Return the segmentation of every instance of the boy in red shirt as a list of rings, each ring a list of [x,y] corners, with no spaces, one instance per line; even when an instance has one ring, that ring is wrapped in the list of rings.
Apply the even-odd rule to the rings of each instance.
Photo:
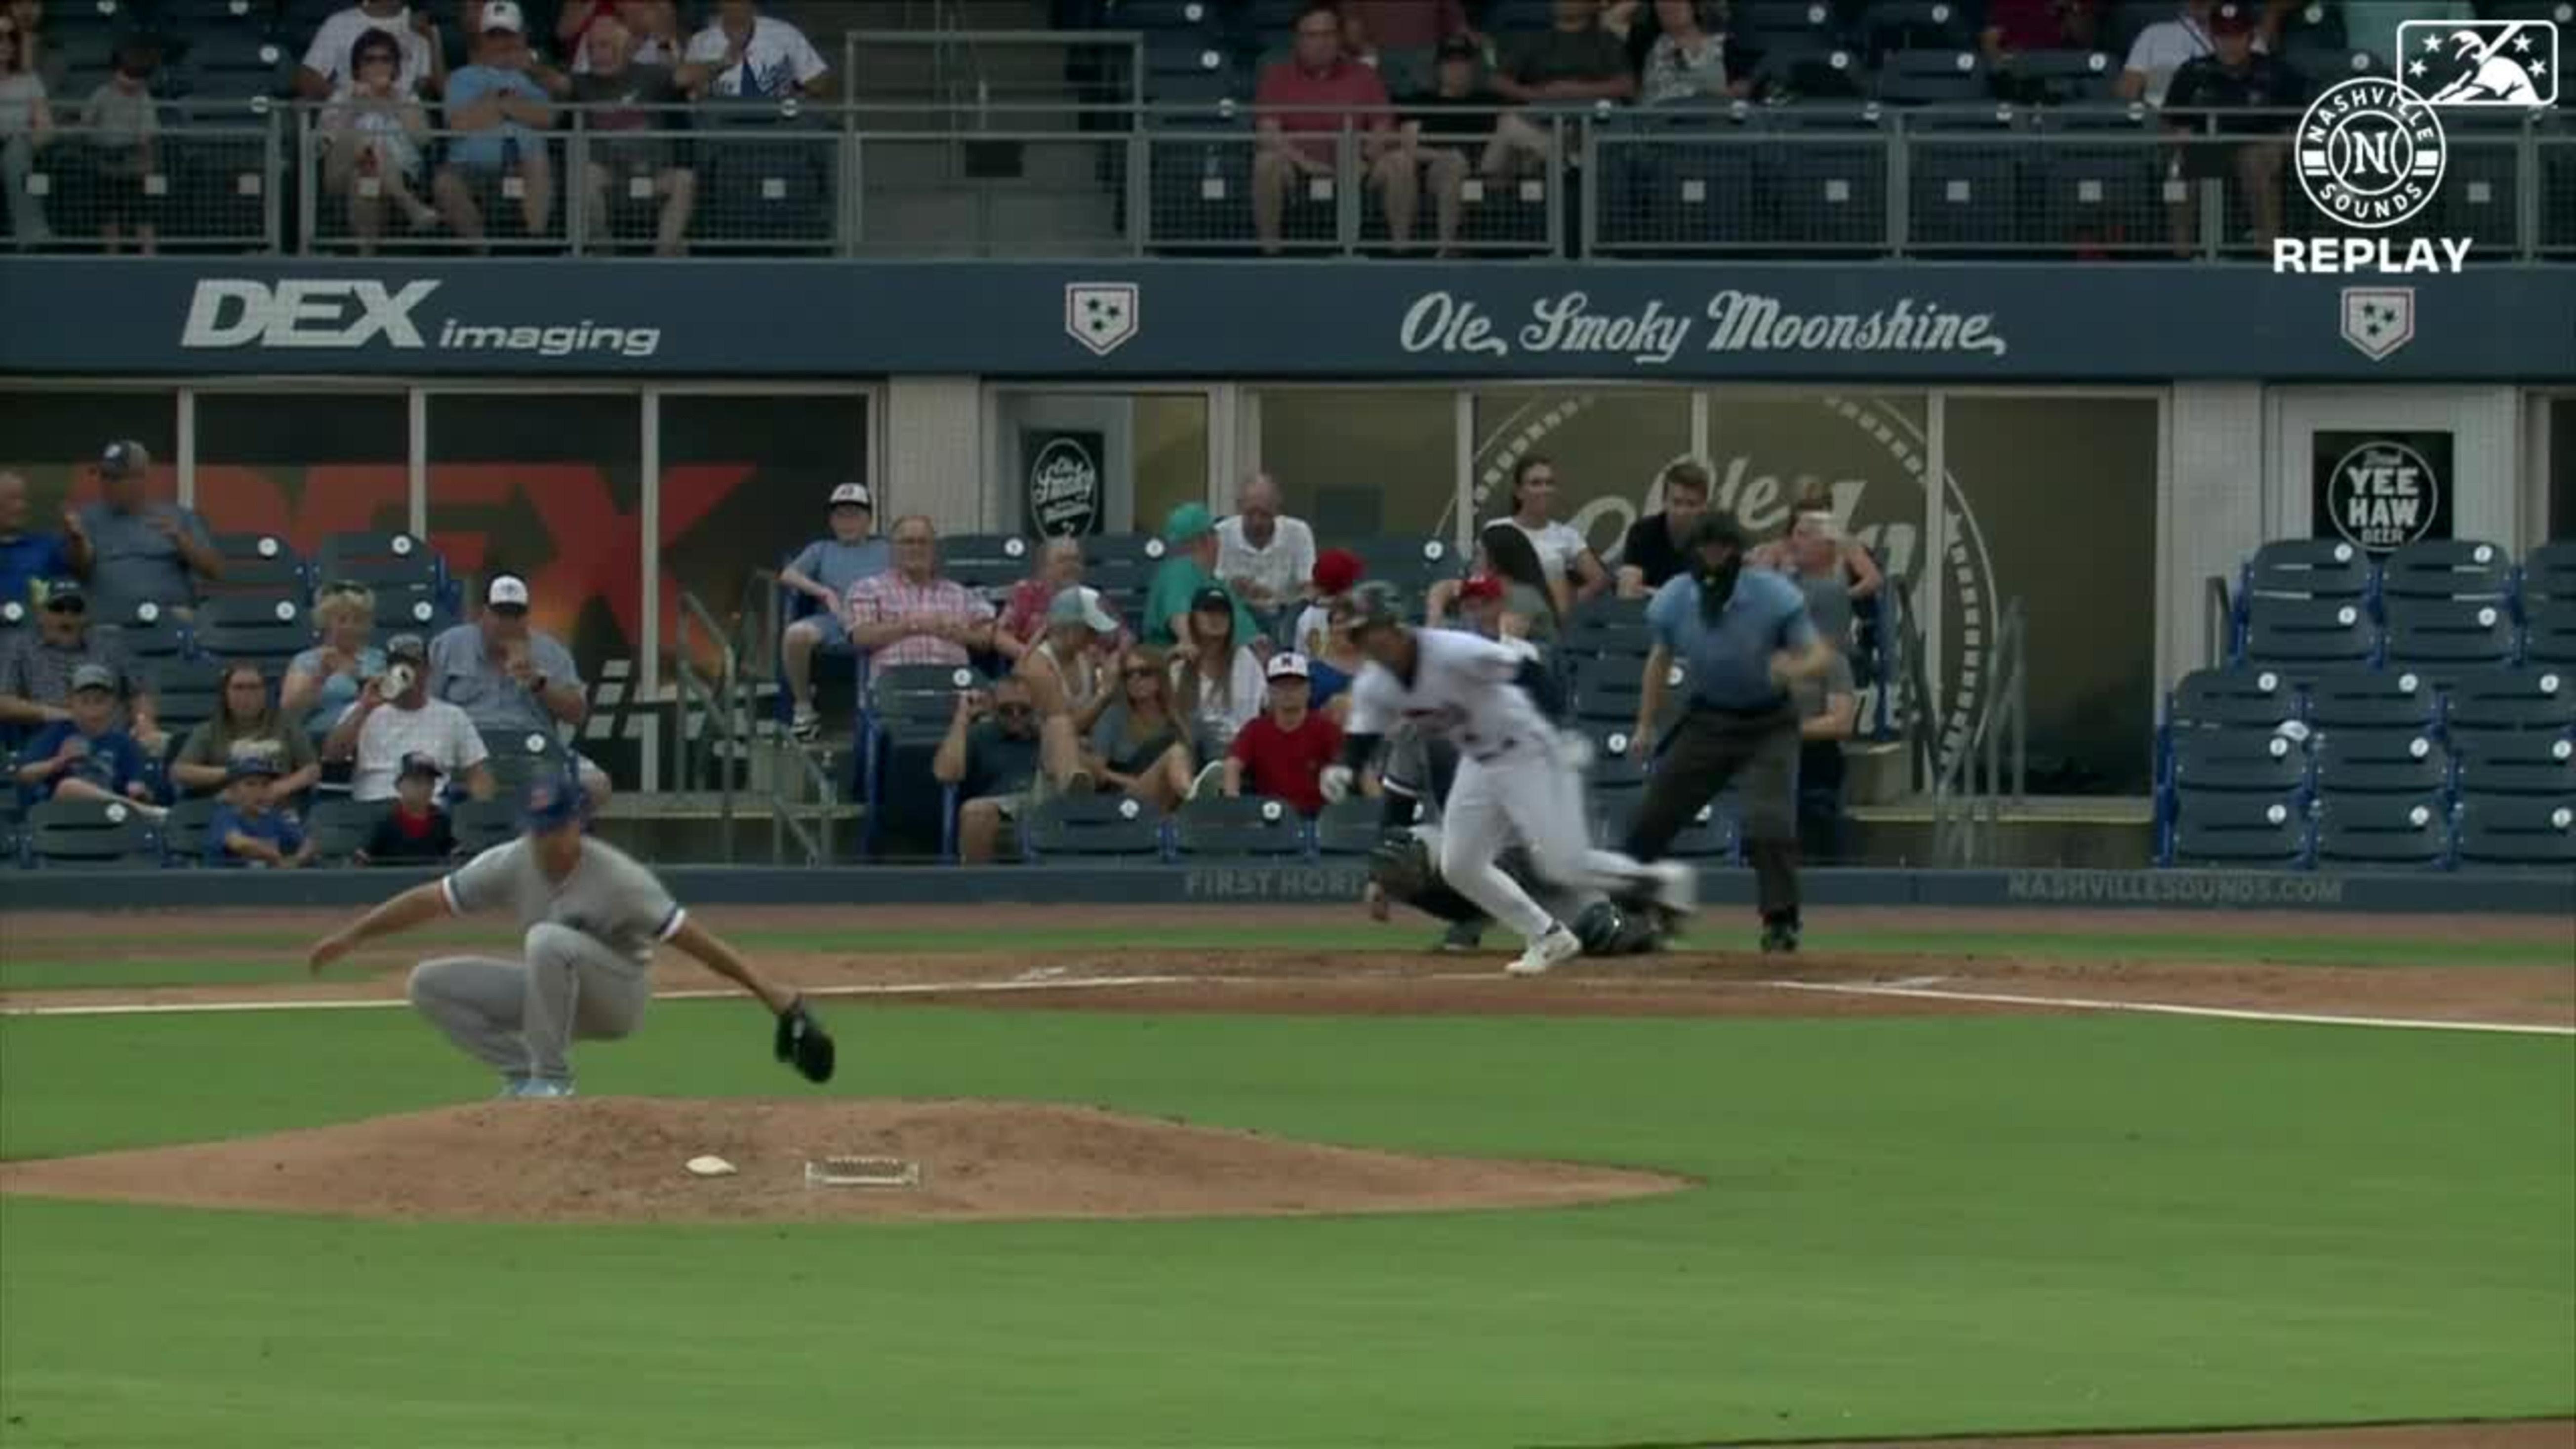
[[[355,856],[360,865],[434,864],[446,861],[457,849],[449,817],[436,802],[436,790],[442,773],[436,761],[426,754],[414,753],[405,757],[396,781],[397,799],[377,823],[366,846]]]
[[[1281,800],[1308,817],[1320,813],[1323,803],[1320,787],[1320,772],[1339,757],[1344,731],[1328,715],[1310,710],[1309,662],[1301,653],[1285,652],[1272,656],[1267,665],[1268,709],[1237,732],[1225,768],[1225,792],[1229,797],[1250,794]]]

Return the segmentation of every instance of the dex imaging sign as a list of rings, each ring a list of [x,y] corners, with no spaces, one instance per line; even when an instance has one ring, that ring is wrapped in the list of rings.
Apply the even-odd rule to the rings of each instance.
[[[348,352],[374,350],[496,353],[547,358],[605,355],[640,359],[655,356],[662,340],[659,327],[604,327],[586,318],[572,324],[477,323],[452,316],[423,318],[424,307],[445,283],[431,278],[391,284],[370,279],[286,279],[273,282],[209,277],[196,284],[182,331],[181,348],[192,351]]]

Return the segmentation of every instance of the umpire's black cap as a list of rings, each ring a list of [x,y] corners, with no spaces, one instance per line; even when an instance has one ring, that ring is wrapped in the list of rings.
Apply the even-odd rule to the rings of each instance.
[[[1731,515],[1714,512],[1702,514],[1694,527],[1688,544],[1694,549],[1702,549],[1723,544],[1742,552],[1749,548],[1749,541],[1741,526]]]

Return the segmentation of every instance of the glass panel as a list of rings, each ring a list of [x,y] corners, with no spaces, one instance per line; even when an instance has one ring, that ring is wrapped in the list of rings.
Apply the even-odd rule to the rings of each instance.
[[[640,400],[634,396],[530,394],[526,395],[434,395],[428,400],[428,520],[431,539],[454,572],[468,580],[467,612],[480,603],[474,590],[493,573],[508,570],[526,576],[532,593],[532,623],[570,647],[597,700],[602,681],[630,678],[641,627],[640,544]],[[602,737],[622,733],[622,722],[593,720],[579,747],[621,783],[633,784],[633,741]]]
[[[993,532],[1154,533],[1174,505],[1208,498],[1209,405],[1204,394],[1082,394],[1001,391],[995,394],[995,476],[991,481]],[[1048,520],[1039,521],[1041,503]]]
[[[331,534],[405,528],[408,520],[408,402],[402,394],[199,394],[197,401],[197,506],[214,531],[274,534],[309,558]]]
[[[1553,517],[1573,525],[1608,568],[1629,523],[1642,512],[1650,490],[1665,467],[1687,455],[1690,442],[1690,397],[1683,391],[1618,391],[1518,388],[1479,390],[1473,400],[1474,459],[1471,486],[1475,522],[1507,517],[1513,510],[1513,472],[1531,455],[1553,460],[1559,482]]]
[[[1286,513],[1309,521],[1320,542],[1378,535],[1453,537],[1456,452],[1453,392],[1435,389],[1352,389],[1286,388],[1259,393],[1259,463],[1279,484]]]
[[[98,496],[93,464],[109,441],[126,438],[142,442],[156,458],[148,492],[157,499],[177,498],[177,394],[165,389],[81,391],[0,390],[0,471],[16,472],[28,480],[31,528],[58,529],[64,504],[88,502]]]
[[[2576,396],[2553,398],[2549,403],[2550,501],[2546,536],[2552,540],[2576,538]]]
[[[2019,599],[2027,626],[2029,789],[2040,795],[2142,795],[2149,789],[2150,734],[2154,712],[2154,619],[2147,608],[2104,606],[2110,601],[2152,599],[2156,587],[2155,502],[2159,425],[2153,398],[2034,397],[1960,397],[1947,402],[1945,449],[1959,518],[1945,574],[1956,589],[1982,573],[1995,600]],[[1972,608],[1944,620],[1950,655],[1981,665],[1996,615]]]
[[[663,396],[660,407],[662,485],[659,546],[662,554],[663,648],[669,652],[676,638],[677,591],[685,588],[722,621],[751,604],[754,617],[763,617],[761,600],[745,600],[745,589],[755,569],[774,568],[826,530],[829,490],[842,481],[868,481],[869,409],[864,394],[818,396]],[[712,668],[715,641],[706,641],[699,663]]]

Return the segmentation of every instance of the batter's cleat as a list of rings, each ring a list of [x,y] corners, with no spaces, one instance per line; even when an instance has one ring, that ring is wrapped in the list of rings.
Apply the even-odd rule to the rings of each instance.
[[[1775,921],[1766,923],[1761,940],[1761,950],[1767,954],[1793,954],[1799,949],[1799,926],[1793,921]]]
[[[1645,868],[1654,878],[1655,904],[1672,916],[1687,916],[1696,909],[1696,871],[1689,863],[1682,861],[1664,861],[1648,864]]]
[[[1457,922],[1447,929],[1436,948],[1445,953],[1460,954],[1476,952],[1481,949],[1484,924],[1478,921]]]
[[[1507,966],[1507,973],[1517,976],[1532,976],[1544,974],[1560,963],[1582,955],[1581,941],[1563,924],[1552,922],[1548,930],[1530,943],[1524,953]]]

